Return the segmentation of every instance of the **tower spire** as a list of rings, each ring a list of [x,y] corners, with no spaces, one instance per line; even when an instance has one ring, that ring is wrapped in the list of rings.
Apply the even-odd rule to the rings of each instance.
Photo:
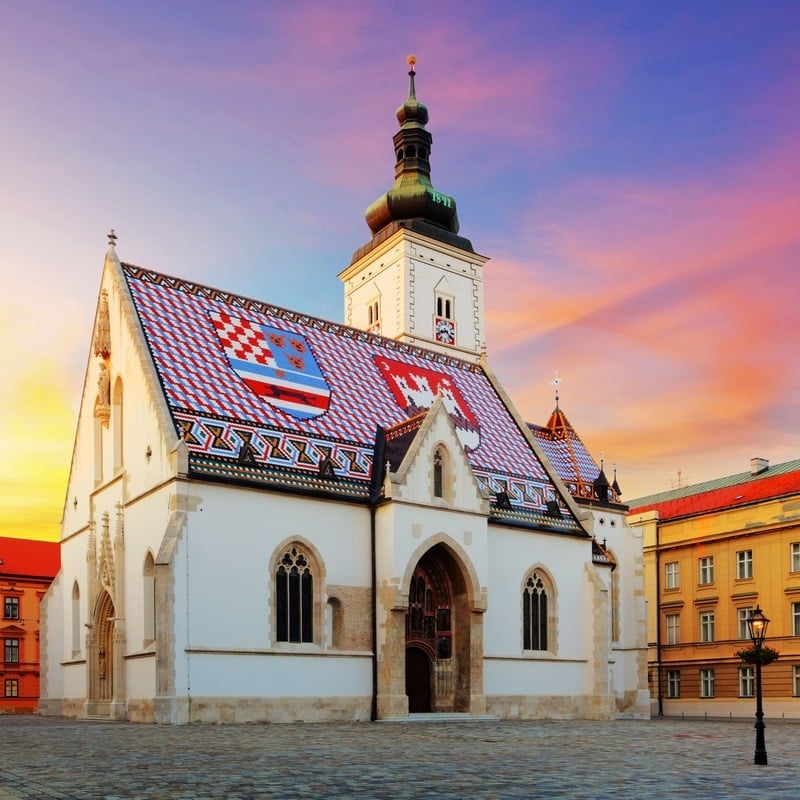
[[[400,128],[393,138],[395,155],[395,183],[387,192],[370,205],[366,212],[366,221],[373,235],[394,222],[418,220],[453,234],[457,234],[459,229],[455,199],[434,189],[430,177],[430,157],[432,138],[426,127],[429,117],[427,107],[417,99],[415,82],[417,58],[411,54],[407,60],[409,67],[409,91],[407,99],[397,110],[396,115]]]

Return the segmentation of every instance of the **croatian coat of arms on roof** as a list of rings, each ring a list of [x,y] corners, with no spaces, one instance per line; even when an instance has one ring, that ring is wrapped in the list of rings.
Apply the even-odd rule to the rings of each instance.
[[[476,450],[480,443],[480,430],[477,419],[455,384],[447,374],[392,359],[376,356],[374,360],[380,371],[396,402],[410,417],[429,409],[438,394],[443,397],[445,407],[450,415],[462,445],[468,450]]]
[[[302,335],[230,315],[224,312],[212,311],[210,317],[230,367],[249,388],[264,401],[299,419],[308,419],[320,416],[328,410],[330,398],[330,388],[306,340]]]

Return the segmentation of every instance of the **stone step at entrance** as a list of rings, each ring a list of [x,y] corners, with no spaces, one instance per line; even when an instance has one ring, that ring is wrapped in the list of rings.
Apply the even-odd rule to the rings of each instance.
[[[466,712],[432,712],[430,713],[412,713],[405,717],[395,717],[378,720],[380,722],[408,723],[429,722],[476,722],[499,721],[499,717],[493,715],[479,714],[473,714]]]

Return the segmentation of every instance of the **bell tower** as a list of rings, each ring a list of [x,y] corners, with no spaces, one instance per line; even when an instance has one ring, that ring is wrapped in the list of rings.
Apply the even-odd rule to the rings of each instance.
[[[409,56],[409,95],[396,113],[400,128],[393,138],[395,158],[395,182],[391,188],[368,207],[365,216],[372,238],[354,253],[350,265],[339,274],[344,286],[346,324],[394,339],[419,345],[458,357],[478,361],[485,343],[482,267],[488,259],[474,252],[471,242],[460,235],[455,198],[434,189],[430,177],[431,134],[427,131],[428,110],[415,96],[415,56]]]

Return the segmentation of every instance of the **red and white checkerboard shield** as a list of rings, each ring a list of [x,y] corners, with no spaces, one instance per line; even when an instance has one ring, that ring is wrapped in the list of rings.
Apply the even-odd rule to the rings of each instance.
[[[299,419],[307,419],[319,416],[327,411],[330,398],[330,388],[321,371],[306,340],[302,335],[253,322],[241,317],[234,317],[225,312],[212,311],[210,317],[227,359],[232,369],[251,390],[266,402]]]

